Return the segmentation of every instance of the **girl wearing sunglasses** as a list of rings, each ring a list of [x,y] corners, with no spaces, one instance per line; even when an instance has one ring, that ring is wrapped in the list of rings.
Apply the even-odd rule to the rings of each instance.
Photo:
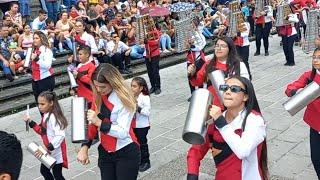
[[[215,176],[215,180],[228,179],[238,180],[243,179],[245,180],[250,179],[261,180],[268,179],[267,153],[266,140],[266,127],[265,122],[261,115],[257,100],[255,94],[253,86],[250,81],[246,78],[238,76],[233,76],[226,80],[226,84],[220,86],[219,90],[223,91],[223,103],[227,110],[223,111],[219,106],[213,105],[210,109],[210,115],[214,121],[214,123],[209,125],[208,127],[205,144],[199,145],[193,145],[197,148],[191,148],[188,154],[188,180],[193,180],[198,179],[198,170],[200,165],[200,161],[206,154],[209,149],[211,149],[215,164],[217,169]]]
[[[320,117],[319,119],[320,111],[320,99],[319,97],[313,101],[309,104],[308,104],[303,117],[304,121],[310,126],[310,141],[311,159],[315,170],[319,179],[320,179],[320,152],[319,154],[320,148]],[[297,80],[293,82],[288,85],[286,90],[285,93],[288,97],[294,96],[298,89],[303,88],[313,81],[319,84],[320,84],[320,48],[318,47],[314,52],[312,58],[312,70],[304,73]]]
[[[249,75],[246,67],[237,54],[236,48],[234,44],[232,39],[228,37],[220,37],[215,44],[214,57],[212,60],[207,61],[205,65],[202,66],[200,70],[197,71],[194,64],[188,65],[188,73],[190,80],[191,85],[195,87],[196,86],[202,86],[206,81],[208,84],[208,90],[212,93],[214,97],[217,97],[217,92],[211,84],[211,83],[207,77],[208,74],[215,70],[222,70],[225,72],[225,76],[228,77],[231,75],[239,75],[245,77],[249,79]],[[217,105],[223,108],[222,104],[218,98],[214,98],[213,104]]]

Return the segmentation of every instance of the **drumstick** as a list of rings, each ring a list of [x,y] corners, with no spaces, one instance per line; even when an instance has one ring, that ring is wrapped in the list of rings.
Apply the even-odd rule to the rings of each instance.
[[[26,131],[29,132],[29,127],[28,123],[29,125],[29,120],[28,120],[24,123],[26,123]],[[28,119],[30,115],[29,110],[29,103],[27,106],[27,112],[26,113]]]

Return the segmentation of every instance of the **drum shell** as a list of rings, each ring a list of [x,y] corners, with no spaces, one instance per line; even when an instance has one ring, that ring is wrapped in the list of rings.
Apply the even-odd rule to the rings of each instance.
[[[208,76],[218,95],[218,97],[221,103],[222,101],[223,103],[223,91],[219,91],[219,86],[225,84],[225,75],[223,71],[221,70],[215,70],[208,74]]]
[[[198,89],[193,92],[189,107],[188,112],[185,123],[182,136],[183,140],[191,144],[202,144],[205,142],[206,130],[207,132],[206,121],[208,120],[209,112],[209,108],[213,99],[212,94],[206,89],[202,88]]]
[[[75,88],[79,86],[78,85],[75,78],[74,77],[71,71],[68,70],[67,73],[68,71],[69,81],[70,79],[70,84],[71,88]]]
[[[312,82],[294,96],[292,97],[283,104],[285,110],[289,112],[291,116],[295,116],[294,115],[305,107],[314,100],[320,96],[320,87],[316,82]]]
[[[49,169],[51,169],[56,163],[56,158],[55,160],[52,156],[51,157],[48,153],[43,147],[34,142],[32,142],[28,145],[27,149],[30,153],[34,155],[36,151],[40,150],[43,154],[40,158],[36,158]]]
[[[33,48],[28,48],[27,51],[25,61],[23,66],[26,68],[29,68],[30,66],[30,62],[33,50]]]
[[[73,97],[71,101],[71,138],[73,143],[80,143],[87,142],[88,140],[88,130],[87,111],[87,102],[85,98],[83,97]]]

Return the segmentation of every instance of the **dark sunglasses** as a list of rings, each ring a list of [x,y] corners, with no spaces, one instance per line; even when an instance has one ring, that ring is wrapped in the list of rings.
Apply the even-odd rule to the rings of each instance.
[[[235,85],[231,85],[231,86],[224,84],[226,85],[221,85],[219,86],[219,90],[225,92],[226,92],[229,88],[232,93],[237,93],[242,92],[246,93],[247,91],[239,86]]]

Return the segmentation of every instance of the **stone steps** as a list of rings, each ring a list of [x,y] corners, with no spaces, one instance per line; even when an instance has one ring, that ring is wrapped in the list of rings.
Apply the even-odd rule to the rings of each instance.
[[[3,75],[0,74],[0,117],[10,114],[18,112],[25,109],[27,104],[28,104],[32,107],[36,106],[34,97],[32,93],[31,83],[32,81],[30,76],[26,75],[22,76],[18,79],[12,82],[9,82],[2,77]],[[56,82],[54,91],[55,91],[60,99],[64,98],[69,96],[69,79],[67,73],[67,68],[68,64],[66,59],[66,55],[58,58],[53,64],[55,71],[55,82]],[[179,53],[175,54],[166,54],[161,56],[160,65],[161,69],[166,67],[185,62],[186,53]],[[145,64],[143,59],[136,60],[132,60],[132,73],[124,76],[125,80],[126,79],[143,74],[147,72]],[[213,47],[210,42],[209,45],[205,50],[206,54],[213,52]]]

